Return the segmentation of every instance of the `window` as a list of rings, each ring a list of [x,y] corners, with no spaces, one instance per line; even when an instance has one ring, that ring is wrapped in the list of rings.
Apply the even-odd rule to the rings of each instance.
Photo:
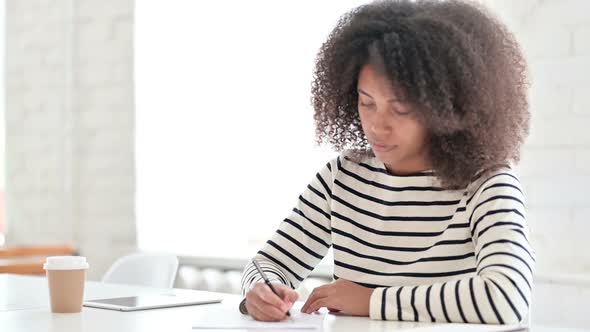
[[[181,255],[240,258],[251,257],[273,233],[294,206],[299,195],[324,164],[337,155],[327,147],[315,146],[310,90],[314,62],[317,51],[342,14],[366,1],[237,1],[213,2],[172,1],[163,6],[161,2],[136,2],[136,30],[135,34],[137,207],[138,241],[141,249],[173,252]]]

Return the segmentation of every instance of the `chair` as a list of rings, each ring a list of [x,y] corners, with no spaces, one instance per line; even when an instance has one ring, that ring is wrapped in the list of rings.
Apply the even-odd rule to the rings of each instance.
[[[102,281],[108,283],[116,283],[164,288],[172,288],[174,283],[178,268],[178,259],[175,255],[146,253],[136,253],[119,258],[109,269],[105,274]]]
[[[46,257],[51,256],[76,255],[76,249],[71,245],[20,245],[18,246],[0,246],[0,273],[26,274],[29,275],[41,275],[45,274],[43,267]]]

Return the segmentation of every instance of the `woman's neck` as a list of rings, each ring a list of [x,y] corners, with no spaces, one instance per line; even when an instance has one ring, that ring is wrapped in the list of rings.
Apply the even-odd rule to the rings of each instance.
[[[394,167],[390,164],[385,164],[384,162],[385,167],[390,174],[397,175],[409,175],[433,170],[431,163],[422,163],[414,165],[410,165],[398,167]]]

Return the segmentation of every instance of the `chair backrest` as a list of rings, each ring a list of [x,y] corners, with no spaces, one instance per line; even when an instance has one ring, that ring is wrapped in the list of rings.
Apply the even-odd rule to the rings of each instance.
[[[102,280],[104,282],[146,286],[162,288],[172,288],[174,283],[178,267],[178,259],[175,255],[146,253],[137,253],[118,258],[105,274]]]

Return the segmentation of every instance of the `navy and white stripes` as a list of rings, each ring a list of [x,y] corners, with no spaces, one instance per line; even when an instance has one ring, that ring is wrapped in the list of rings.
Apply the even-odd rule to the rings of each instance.
[[[443,190],[432,171],[402,176],[389,174],[382,163],[374,157],[359,163],[348,159],[344,153],[321,169],[300,196],[295,207],[273,236],[256,255],[272,279],[295,288],[305,279],[332,246],[334,253],[334,279],[344,278],[374,289],[370,304],[370,317],[375,319],[446,322],[515,323],[527,316],[531,295],[535,256],[528,240],[528,228],[525,217],[525,201],[519,181],[510,169],[505,168],[488,177],[478,179],[463,190]],[[261,281],[250,264],[245,269],[242,281],[244,295],[252,283]]]

